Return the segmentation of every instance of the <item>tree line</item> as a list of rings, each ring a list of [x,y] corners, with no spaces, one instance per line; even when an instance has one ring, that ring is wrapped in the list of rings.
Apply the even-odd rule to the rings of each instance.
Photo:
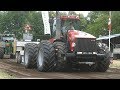
[[[41,11],[0,11],[0,32],[2,35],[5,31],[9,31],[10,33],[15,34],[16,38],[18,39],[22,39],[22,36],[24,31],[24,27],[26,24],[30,24],[32,28],[31,33],[33,34],[34,38],[35,39],[40,38],[40,39],[44,37],[44,26],[43,24]],[[99,35],[105,36],[103,35],[108,35],[108,23],[109,15],[109,11],[90,11],[87,16],[88,17],[84,17],[83,14],[78,14],[74,11],[69,11],[68,14],[71,15],[78,15],[80,19],[80,22],[76,23],[75,24],[75,29],[81,30],[89,33],[97,37],[101,36]],[[120,11],[112,11],[112,18],[111,16],[112,24],[112,29],[111,34],[115,34],[120,33]],[[56,13],[52,11],[49,11],[49,14],[50,18],[55,17],[55,15]],[[66,12],[62,12],[59,14],[63,15],[67,15],[67,13]]]

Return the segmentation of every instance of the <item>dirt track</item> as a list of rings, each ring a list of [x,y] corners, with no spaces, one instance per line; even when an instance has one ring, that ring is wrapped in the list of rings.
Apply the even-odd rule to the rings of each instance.
[[[25,69],[25,67],[23,65],[17,64],[15,60],[13,59],[0,59],[0,70],[4,70],[6,72],[11,76],[14,76],[15,78],[30,79],[28,78],[32,79],[36,78],[41,79],[120,79],[120,69],[112,68],[110,68],[107,72],[103,73],[99,72],[40,72],[35,69]]]

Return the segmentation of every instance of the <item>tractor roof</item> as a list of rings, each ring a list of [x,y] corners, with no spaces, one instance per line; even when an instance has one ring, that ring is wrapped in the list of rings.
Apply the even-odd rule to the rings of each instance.
[[[60,19],[63,20],[80,20],[79,17],[80,16],[72,15],[68,15],[64,16],[60,16]]]
[[[5,36],[10,37],[8,36],[12,37],[10,36],[15,36],[15,34],[0,34],[0,36],[4,36],[5,38]]]

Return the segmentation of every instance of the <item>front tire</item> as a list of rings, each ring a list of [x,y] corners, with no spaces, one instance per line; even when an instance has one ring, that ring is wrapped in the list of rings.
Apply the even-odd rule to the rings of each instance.
[[[105,54],[105,56],[104,60],[99,60],[97,63],[97,71],[102,72],[108,71],[106,70],[109,68],[111,56],[111,52],[109,50],[108,46],[106,44],[102,43],[101,44],[97,49],[97,52],[100,54]]]

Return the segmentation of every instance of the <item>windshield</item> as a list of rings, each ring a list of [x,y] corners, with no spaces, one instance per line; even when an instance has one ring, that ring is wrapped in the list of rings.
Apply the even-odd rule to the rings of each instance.
[[[9,40],[13,41],[15,39],[12,37],[2,37],[3,42],[4,41],[8,40],[9,42]]]
[[[67,32],[69,30],[80,30],[80,20],[75,20],[71,19],[73,20],[69,19],[67,20],[61,20],[61,30],[62,34]],[[55,36],[56,30],[56,18],[53,19],[52,31],[50,32],[52,32],[52,36]]]

